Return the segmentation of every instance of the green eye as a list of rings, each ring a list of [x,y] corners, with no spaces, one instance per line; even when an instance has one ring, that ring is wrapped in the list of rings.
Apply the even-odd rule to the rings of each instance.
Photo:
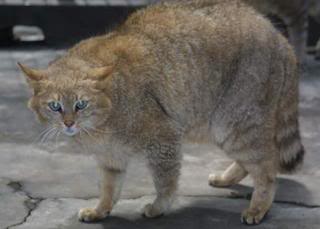
[[[87,107],[88,103],[89,102],[84,100],[81,100],[77,101],[75,105],[75,109],[76,111],[85,109]]]
[[[51,101],[53,102],[49,102],[48,105],[51,110],[55,112],[60,112],[62,111],[62,107],[60,103],[56,101]]]

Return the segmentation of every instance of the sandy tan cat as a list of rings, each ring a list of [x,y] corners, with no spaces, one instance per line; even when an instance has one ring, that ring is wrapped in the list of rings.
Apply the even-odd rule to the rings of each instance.
[[[136,12],[120,27],[110,34],[85,40],[69,50],[67,54],[52,63],[44,70],[33,69],[19,64],[34,92],[29,104],[41,121],[58,131],[79,139],[96,156],[103,175],[103,182],[99,204],[94,208],[80,209],[79,220],[92,221],[102,219],[108,215],[119,198],[123,177],[130,159],[136,154],[143,154],[148,162],[157,192],[155,201],[145,207],[144,214],[148,217],[155,217],[164,213],[169,209],[176,192],[182,154],[180,148],[182,141],[192,133],[202,131],[202,139],[216,144],[221,147],[234,162],[222,175],[211,175],[209,181],[213,186],[227,186],[237,183],[249,173],[254,181],[254,191],[250,205],[242,214],[242,222],[249,224],[259,224],[274,201],[276,174],[281,171],[291,172],[302,162],[304,151],[300,139],[297,115],[299,72],[295,55],[287,41],[267,20],[239,0],[200,0],[181,3],[161,3]]]

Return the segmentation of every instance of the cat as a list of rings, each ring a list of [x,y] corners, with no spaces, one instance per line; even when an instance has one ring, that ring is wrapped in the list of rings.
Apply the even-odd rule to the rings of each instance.
[[[315,19],[320,24],[320,0],[243,0],[247,3],[262,13],[267,14],[271,14],[279,16],[284,23],[287,27],[288,37],[290,42],[295,48],[296,53],[298,57],[302,63],[305,58],[307,41],[308,29],[308,17],[309,15]],[[320,58],[320,38],[316,48],[316,58]]]
[[[254,188],[250,206],[242,212],[241,221],[247,224],[259,224],[271,206],[274,198],[276,175],[281,172],[293,172],[303,161],[304,150],[300,137],[298,119],[298,89],[299,69],[294,51],[284,37],[260,14],[239,0],[193,0],[182,2],[162,2],[137,11],[115,30],[107,34],[87,39],[74,46],[63,56],[54,61],[45,69],[35,69],[19,64],[34,92],[28,104],[41,122],[49,126],[50,131],[61,132],[76,139],[97,157],[98,165],[102,172],[101,198],[96,208],[84,208],[79,211],[79,220],[87,222],[101,220],[108,216],[119,197],[129,159],[141,153],[145,157],[152,175],[157,194],[154,202],[145,206],[143,214],[147,217],[157,217],[168,211],[176,193],[182,158],[181,143],[195,132],[201,137],[195,141],[207,141],[220,147],[234,162],[222,175],[210,174],[208,183],[219,188],[239,183],[248,173],[253,178]]]

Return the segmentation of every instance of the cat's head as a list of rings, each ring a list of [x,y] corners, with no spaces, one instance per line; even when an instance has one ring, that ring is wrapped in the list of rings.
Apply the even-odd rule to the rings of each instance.
[[[24,73],[29,84],[33,91],[33,95],[29,101],[29,107],[36,113],[39,120],[43,123],[47,124],[49,129],[54,133],[60,132],[70,136],[74,136],[82,132],[86,133],[91,132],[100,132],[99,126],[104,123],[112,106],[110,98],[100,86],[106,84],[112,71],[112,66],[90,68],[82,66],[81,68],[55,67],[49,67],[45,70],[38,70],[27,67],[19,63],[18,65]]]

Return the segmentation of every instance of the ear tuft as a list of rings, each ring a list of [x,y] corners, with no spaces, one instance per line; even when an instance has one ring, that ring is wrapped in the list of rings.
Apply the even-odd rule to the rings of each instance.
[[[91,79],[98,80],[98,81],[106,79],[112,72],[114,67],[112,66],[104,66],[106,67],[101,67],[91,68],[88,72],[88,74]]]
[[[29,80],[38,81],[44,78],[45,74],[46,73],[42,70],[39,70],[31,68],[28,67],[18,62],[19,63],[17,63],[20,68],[28,78]]]

